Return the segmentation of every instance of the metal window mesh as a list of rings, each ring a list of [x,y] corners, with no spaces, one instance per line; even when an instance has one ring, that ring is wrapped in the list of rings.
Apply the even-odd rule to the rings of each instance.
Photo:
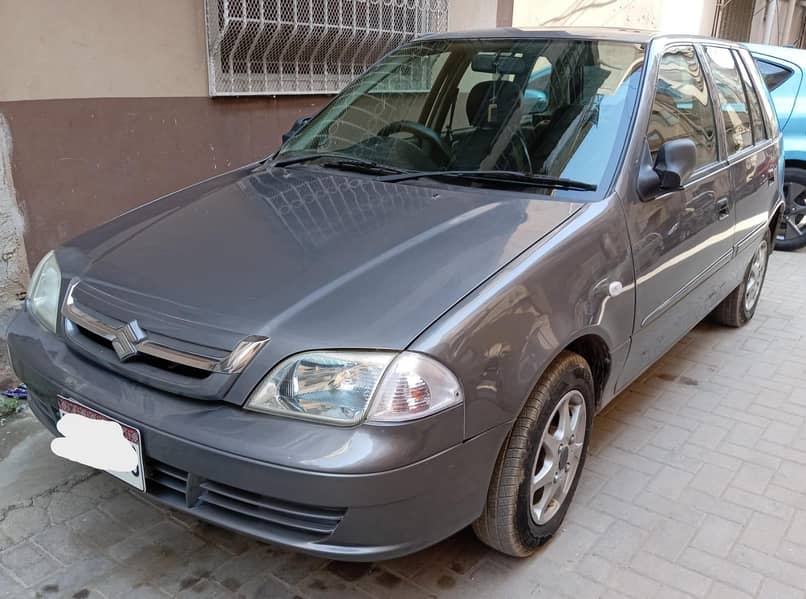
[[[447,30],[448,0],[205,0],[210,95],[308,94],[337,92],[388,51],[422,33]]]
[[[716,4],[715,19],[711,34],[715,37],[737,41],[749,41],[753,16],[754,0],[721,0]]]

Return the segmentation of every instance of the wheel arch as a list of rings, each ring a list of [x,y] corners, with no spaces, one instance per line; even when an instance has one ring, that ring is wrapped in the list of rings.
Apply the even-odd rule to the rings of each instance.
[[[780,221],[784,213],[785,205],[782,201],[777,207],[771,217],[768,225],[771,241],[774,249],[776,241],[777,231]],[[792,157],[793,153],[789,153],[789,157],[785,157],[784,164],[784,168],[796,168],[806,172],[806,155],[797,152],[797,157]],[[782,173],[782,177],[786,176]]]
[[[771,247],[774,247],[778,228],[784,209],[784,205],[780,204],[775,210],[770,219],[768,225],[769,230]]]
[[[803,157],[803,159],[799,158],[785,158],[784,163],[785,168],[789,167],[802,169],[802,170],[806,171],[806,157]]]
[[[600,336],[594,333],[586,333],[576,338],[565,346],[561,351],[571,351],[581,356],[588,363],[594,382],[595,402],[596,408],[600,407],[604,394],[605,386],[610,376],[612,369],[612,356],[607,342]],[[542,370],[545,371],[549,367],[551,363]]]
[[[564,344],[558,345],[556,351],[544,362],[540,368],[535,369],[532,385],[528,387],[528,392],[522,397],[518,413],[523,408],[533,391],[539,384],[544,375],[559,358],[564,351],[569,351],[580,355],[586,362],[590,368],[594,384],[594,404],[597,410],[601,406],[607,383],[611,375],[613,363],[611,349],[604,337],[593,331],[583,331],[573,336]]]

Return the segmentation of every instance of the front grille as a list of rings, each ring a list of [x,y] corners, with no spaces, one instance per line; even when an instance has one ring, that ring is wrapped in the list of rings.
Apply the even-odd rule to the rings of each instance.
[[[303,541],[321,540],[332,534],[345,514],[346,509],[304,505],[275,499],[200,477],[158,461],[149,459],[146,466],[147,492],[165,502],[184,511],[257,536],[277,534],[292,535]]]
[[[173,394],[190,398],[214,401],[227,400],[226,395],[238,376],[269,340],[261,335],[244,335],[243,331],[228,330],[213,323],[206,324],[205,315],[195,313],[188,307],[189,313],[181,316],[143,307],[138,303],[141,299],[137,293],[108,289],[96,283],[73,279],[69,285],[61,308],[65,340],[70,349],[102,367],[143,384]],[[244,398],[237,396],[230,401],[240,404]]]
[[[185,377],[200,379],[206,378],[211,375],[210,371],[195,368],[153,356],[143,354],[139,354],[127,362],[130,364],[142,364],[180,376]],[[99,346],[98,349],[109,361],[116,360],[117,358],[113,348],[112,342],[97,334],[75,323],[71,323],[75,329],[82,337]]]
[[[239,374],[269,340],[266,336],[252,335],[241,338],[230,348],[202,346],[176,338],[177,325],[192,335],[195,326],[188,329],[186,319],[162,315],[151,321],[146,320],[145,330],[137,319],[130,319],[132,307],[123,308],[125,316],[111,304],[116,300],[107,295],[105,300],[94,296],[91,287],[79,285],[80,281],[74,279],[68,288],[61,312],[65,319],[65,331],[70,335],[72,329],[79,329],[80,334],[115,352],[122,361],[137,356],[143,359],[150,359],[157,364],[171,364],[209,373]],[[91,307],[93,301],[101,301],[100,309]],[[224,336],[232,341],[235,334],[225,332]],[[112,309],[116,316],[101,312]],[[83,304],[90,297],[90,305]],[[146,313],[145,318],[156,318]],[[138,313],[143,309],[134,308]],[[156,331],[149,328],[155,325]]]

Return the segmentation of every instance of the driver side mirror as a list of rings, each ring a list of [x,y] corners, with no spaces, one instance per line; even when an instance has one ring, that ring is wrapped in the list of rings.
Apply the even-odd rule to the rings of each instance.
[[[659,148],[654,165],[650,166],[651,160],[648,148],[645,146],[645,154],[639,174],[638,181],[638,193],[642,201],[648,201],[653,199],[662,192],[680,189],[693,170],[696,162],[696,146],[689,138],[680,139],[667,141]]]
[[[282,143],[285,143],[292,137],[310,121],[312,117],[310,116],[304,116],[295,121],[291,128],[287,132],[282,135]]]

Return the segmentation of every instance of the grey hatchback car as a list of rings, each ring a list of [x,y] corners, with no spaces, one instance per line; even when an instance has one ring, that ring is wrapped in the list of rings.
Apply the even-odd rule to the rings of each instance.
[[[110,471],[153,499],[218,525],[300,551],[343,560],[376,560],[414,552],[471,525],[481,540],[504,553],[525,557],[558,531],[582,472],[595,414],[707,315],[729,326],[740,326],[754,316],[782,203],[780,134],[765,87],[747,50],[730,42],[623,30],[504,30],[424,36],[389,53],[293,134],[273,156],[150,202],[74,239],[45,256],[33,275],[26,307],[9,328],[8,341],[15,371],[29,385],[31,409],[52,432],[67,414],[116,422],[140,461],[132,471]]]

